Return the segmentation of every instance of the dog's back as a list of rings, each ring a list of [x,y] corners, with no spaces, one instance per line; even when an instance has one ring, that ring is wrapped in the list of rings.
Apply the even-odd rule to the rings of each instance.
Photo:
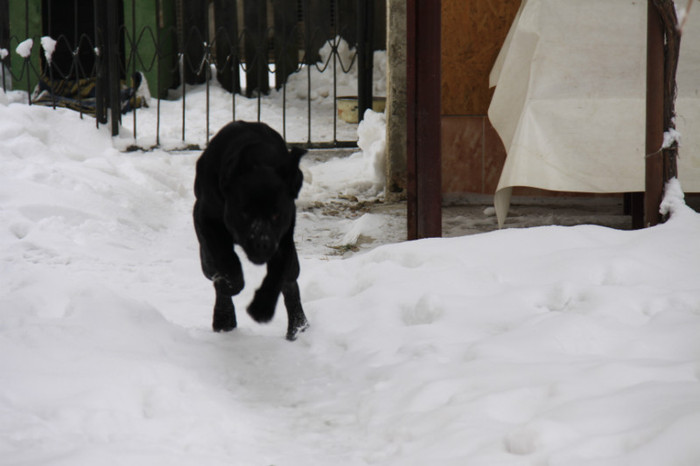
[[[194,189],[195,195],[198,199],[211,196],[217,204],[224,201],[218,189],[212,189],[220,186],[222,177],[230,178],[232,169],[243,169],[242,165],[267,165],[274,169],[287,164],[289,158],[285,143],[279,134],[263,123],[237,121],[226,124],[211,140],[208,146],[198,160],[196,166],[196,173]]]

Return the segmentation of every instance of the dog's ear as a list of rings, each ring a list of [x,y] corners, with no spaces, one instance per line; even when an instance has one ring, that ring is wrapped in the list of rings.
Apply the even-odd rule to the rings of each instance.
[[[296,199],[303,183],[303,175],[299,167],[299,163],[302,156],[308,152],[306,150],[298,147],[292,147],[289,152],[290,156],[290,160],[288,168],[288,175],[287,179],[289,180],[290,194]]]
[[[296,147],[292,147],[290,151],[289,152],[292,159],[294,165],[298,166],[301,158],[303,155],[307,153],[307,150],[302,148]]]

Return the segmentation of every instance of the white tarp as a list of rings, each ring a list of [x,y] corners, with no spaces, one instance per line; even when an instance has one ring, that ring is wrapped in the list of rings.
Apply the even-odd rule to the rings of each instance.
[[[505,220],[513,186],[524,186],[556,191],[611,193],[644,191],[646,59],[646,0],[524,0],[491,73],[491,85],[496,87],[489,111],[489,118],[505,145],[507,156],[494,201],[500,225]],[[700,192],[700,4],[689,12],[683,34],[678,72],[677,127],[682,136],[679,165],[679,177],[685,192]]]

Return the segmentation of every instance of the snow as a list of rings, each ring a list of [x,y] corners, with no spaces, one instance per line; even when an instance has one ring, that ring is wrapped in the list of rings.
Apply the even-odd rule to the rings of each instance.
[[[53,54],[55,50],[56,44],[58,42],[49,36],[42,36],[41,39],[41,45],[44,50],[45,57],[48,63],[51,63]]]
[[[401,242],[395,217],[342,210],[344,196],[371,203],[377,196],[371,153],[381,147],[381,131],[367,131],[367,149],[347,157],[327,158],[312,152],[302,160],[307,178],[299,199],[297,239],[301,264],[300,289],[311,327],[295,344],[285,341],[286,317],[281,305],[271,325],[256,325],[243,311],[265,271],[244,261],[247,287],[236,299],[240,328],[226,335],[210,332],[213,287],[200,273],[197,244],[191,222],[192,185],[197,152],[119,152],[126,137],[110,138],[109,129],[67,110],[24,105],[16,90],[0,106],[0,403],[0,463],[10,465],[318,465],[622,465],[651,466],[700,464],[700,284],[700,216],[685,205],[679,182],[669,182],[662,210],[671,216],[667,223],[641,231],[623,231],[594,226],[522,228],[454,238]],[[331,246],[359,242],[362,236],[375,239],[344,259]]]
[[[358,126],[358,147],[365,158],[368,159],[369,168],[368,172],[373,175],[366,177],[372,181],[372,189],[376,192],[383,190],[385,182],[385,143],[386,123],[384,113],[375,112],[370,109],[366,109],[363,119]]]
[[[368,109],[363,120],[357,127],[359,151],[355,152],[348,157],[342,156],[334,157],[321,164],[314,164],[310,166],[303,165],[307,185],[302,197],[303,205],[327,199],[330,191],[336,196],[347,198],[352,197],[366,200],[375,198],[383,192],[384,184],[384,154],[386,125],[383,113],[378,113]]]
[[[33,39],[28,38],[18,44],[16,48],[16,53],[22,57],[26,58],[30,57],[33,45]]]
[[[681,133],[674,128],[670,128],[664,132],[663,137],[662,149],[667,149],[672,147],[674,143],[680,145],[681,141]]]

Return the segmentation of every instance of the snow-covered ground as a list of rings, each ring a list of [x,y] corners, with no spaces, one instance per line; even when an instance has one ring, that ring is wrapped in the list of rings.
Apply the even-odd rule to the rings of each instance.
[[[401,242],[406,231],[399,216],[353,213],[344,198],[372,203],[378,194],[374,153],[380,143],[371,132],[383,123],[377,116],[366,129],[369,140],[358,155],[327,160],[311,154],[303,161],[306,180],[299,201],[297,243],[301,254],[301,297],[312,326],[295,344],[285,341],[286,317],[281,306],[271,325],[256,325],[243,311],[265,269],[244,263],[248,286],[236,300],[240,328],[226,335],[210,332],[213,287],[201,274],[190,214],[196,153],[119,152],[124,142],[70,111],[25,106],[13,94],[0,96],[0,462],[6,465],[420,465],[700,465],[700,216],[684,205],[678,184],[672,184],[665,207],[672,213],[669,223],[641,231],[623,231],[594,226],[512,229],[455,238]],[[364,236],[375,240],[347,259],[334,249],[356,244]]]

